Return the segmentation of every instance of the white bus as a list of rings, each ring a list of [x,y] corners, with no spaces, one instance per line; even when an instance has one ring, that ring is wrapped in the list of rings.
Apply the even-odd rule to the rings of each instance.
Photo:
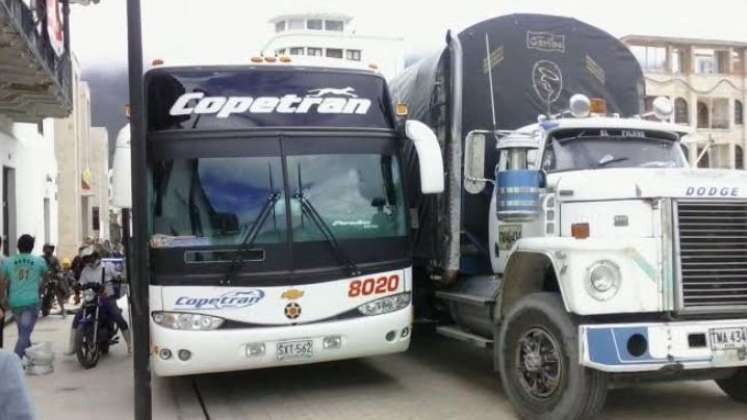
[[[412,262],[410,250],[410,216],[404,192],[413,181],[425,194],[443,191],[443,166],[435,134],[423,124],[395,117],[385,79],[368,68],[348,68],[261,58],[240,66],[156,67],[145,73],[147,148],[148,188],[150,353],[152,370],[159,376],[184,375],[336,360],[406,351],[410,343],[412,317]],[[403,141],[414,141],[421,163],[406,184],[400,153]],[[115,193],[126,180],[127,159],[115,157]],[[126,147],[119,147],[117,153],[130,153]]]

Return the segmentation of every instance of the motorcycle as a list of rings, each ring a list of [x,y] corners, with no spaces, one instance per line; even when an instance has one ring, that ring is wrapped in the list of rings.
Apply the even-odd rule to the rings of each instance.
[[[96,366],[101,356],[107,354],[111,346],[119,342],[118,334],[119,330],[115,323],[104,315],[102,304],[104,287],[98,284],[88,284],[82,287],[83,302],[80,310],[82,315],[75,330],[74,349],[78,361],[86,370]]]
[[[41,309],[42,317],[45,317],[49,315],[56,298],[62,303],[66,298],[67,292],[66,293],[67,285],[63,273],[57,273],[49,278],[44,287],[42,292],[41,303]],[[64,317],[64,308],[61,308],[63,315]]]

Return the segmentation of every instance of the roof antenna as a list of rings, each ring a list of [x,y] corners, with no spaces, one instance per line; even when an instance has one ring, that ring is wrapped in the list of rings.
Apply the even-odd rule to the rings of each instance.
[[[492,119],[492,126],[494,133],[497,131],[496,122],[496,116],[494,94],[493,84],[492,69],[492,64],[490,47],[488,34],[486,31],[485,35],[486,57],[486,64],[488,76],[489,85],[490,93],[491,113]]]

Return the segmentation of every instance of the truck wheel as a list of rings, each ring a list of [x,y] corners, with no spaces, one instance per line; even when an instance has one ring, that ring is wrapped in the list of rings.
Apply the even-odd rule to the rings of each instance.
[[[747,368],[743,367],[738,370],[736,374],[729,378],[716,380],[717,385],[728,395],[737,402],[747,403]]]
[[[535,293],[525,297],[515,304],[504,319],[500,329],[499,338],[495,346],[503,389],[520,417],[529,420],[571,420],[591,418],[600,412],[604,405],[607,393],[608,378],[604,373],[583,367],[579,364],[578,329],[566,311],[559,295],[555,293]]]

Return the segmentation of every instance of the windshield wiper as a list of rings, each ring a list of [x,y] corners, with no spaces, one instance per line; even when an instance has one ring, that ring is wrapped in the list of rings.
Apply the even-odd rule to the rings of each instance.
[[[603,161],[598,162],[595,166],[595,168],[601,168],[611,163],[613,163],[625,161],[630,159],[627,157],[618,157],[620,158],[615,158]]]
[[[314,222],[320,230],[331,247],[337,259],[348,269],[350,276],[357,276],[361,274],[359,269],[356,264],[347,254],[339,244],[331,229],[308,199],[300,192],[294,195],[293,198],[297,199],[301,205],[301,211]]]
[[[269,195],[258,216],[247,232],[239,247],[232,258],[230,267],[226,273],[225,278],[220,284],[230,285],[233,275],[240,270],[244,263],[246,251],[252,247],[263,225],[280,197],[280,192],[274,192]]]

